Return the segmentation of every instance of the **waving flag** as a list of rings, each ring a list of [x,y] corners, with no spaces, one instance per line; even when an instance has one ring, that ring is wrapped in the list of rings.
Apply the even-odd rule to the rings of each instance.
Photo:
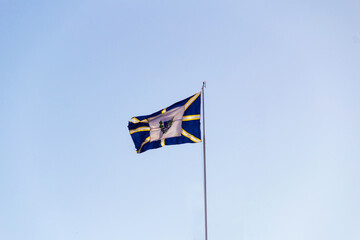
[[[201,92],[196,94],[150,115],[140,116],[134,117],[129,121],[128,128],[136,149],[137,153],[141,153],[151,149],[159,148],[168,145],[173,145],[187,143],[194,143],[201,142],[200,119],[200,108],[201,100],[200,98]]]

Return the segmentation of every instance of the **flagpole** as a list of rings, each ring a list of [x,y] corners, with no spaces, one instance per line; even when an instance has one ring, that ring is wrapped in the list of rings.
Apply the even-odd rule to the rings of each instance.
[[[204,89],[206,86],[206,82],[203,82],[202,91],[202,111],[203,129],[203,160],[204,168],[203,166],[204,172],[204,206],[205,224],[205,240],[208,240],[207,220],[207,195],[206,176],[206,153],[205,134],[205,117],[204,98]]]

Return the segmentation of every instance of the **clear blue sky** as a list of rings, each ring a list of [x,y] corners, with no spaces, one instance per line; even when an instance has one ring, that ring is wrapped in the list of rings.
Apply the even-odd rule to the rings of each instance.
[[[207,81],[206,102],[208,181],[208,214],[209,240],[360,240],[360,4],[359,0],[229,1],[117,1],[113,0],[15,1],[1,0],[0,5],[0,240],[93,240],[103,239],[142,240],[203,240],[202,145],[197,143],[173,146],[136,154],[126,123],[133,116],[150,114],[200,91],[202,81]]]

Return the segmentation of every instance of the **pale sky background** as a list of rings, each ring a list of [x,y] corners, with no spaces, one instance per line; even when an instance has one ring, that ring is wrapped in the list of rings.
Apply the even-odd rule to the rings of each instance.
[[[145,240],[204,240],[202,144],[172,146],[137,154],[127,128],[127,122],[133,116],[150,114],[200,91],[203,81],[208,81],[205,94],[208,178],[208,216],[209,240],[359,240],[360,234],[360,0],[191,1],[120,1],[110,0],[18,1],[0,0],[0,240]]]

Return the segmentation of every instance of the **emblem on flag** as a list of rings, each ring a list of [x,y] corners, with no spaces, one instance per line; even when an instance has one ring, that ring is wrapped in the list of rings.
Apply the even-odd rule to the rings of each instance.
[[[159,111],[149,115],[134,117],[129,121],[128,128],[136,149],[137,153],[141,153],[151,149],[162,147],[166,145],[173,145],[187,143],[194,143],[201,142],[200,119],[200,106],[201,102],[200,97],[201,93],[200,92]]]
[[[163,134],[167,132],[172,125],[173,119],[170,119],[172,120],[163,123],[162,121],[159,122],[159,126]]]

